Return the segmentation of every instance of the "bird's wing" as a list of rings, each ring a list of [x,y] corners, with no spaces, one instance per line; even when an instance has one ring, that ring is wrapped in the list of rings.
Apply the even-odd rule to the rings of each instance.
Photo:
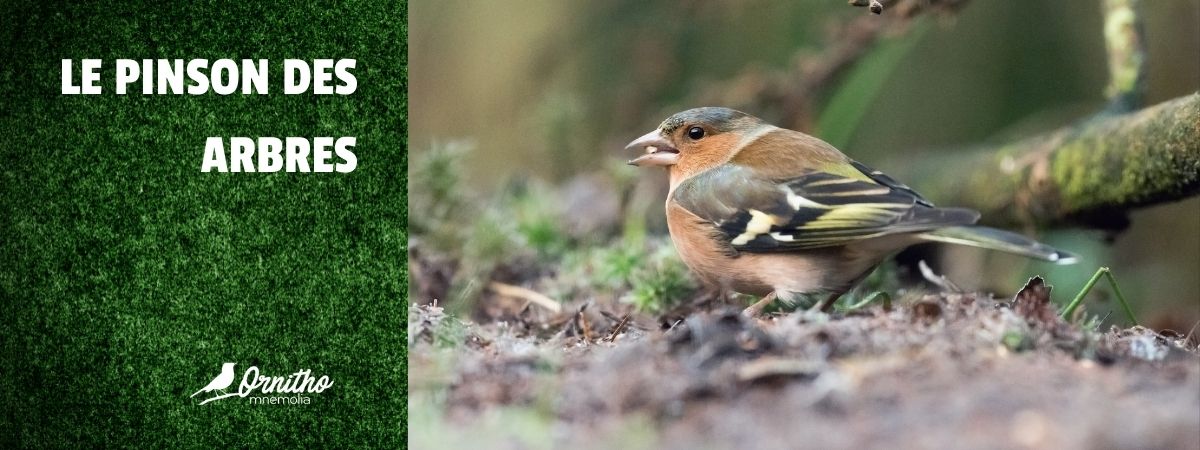
[[[870,181],[817,171],[782,180],[769,180],[756,176],[753,170],[734,164],[727,164],[686,180],[675,189],[671,200],[719,229],[717,238],[727,241],[736,251],[759,252],[776,252],[835,246],[892,234],[926,231],[948,226],[974,223],[978,218],[978,212],[956,208],[937,208],[908,188],[886,177],[887,183],[880,181],[867,170]]]
[[[877,170],[856,161],[850,160],[850,164],[856,169],[878,184],[883,185],[910,195],[915,199],[916,203],[924,206],[933,207],[934,205],[908,186]]]

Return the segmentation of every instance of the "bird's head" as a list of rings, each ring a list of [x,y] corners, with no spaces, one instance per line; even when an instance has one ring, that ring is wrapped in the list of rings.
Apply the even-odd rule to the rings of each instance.
[[[229,362],[224,362],[223,365],[222,369],[232,369],[235,365],[235,363]]]
[[[739,150],[755,137],[760,136],[774,127],[751,115],[728,108],[716,107],[704,107],[687,110],[670,116],[656,129],[634,140],[625,148],[642,152],[642,155],[627,163],[643,167],[650,166],[666,167],[671,171],[672,179],[681,179],[727,162],[735,156]]]

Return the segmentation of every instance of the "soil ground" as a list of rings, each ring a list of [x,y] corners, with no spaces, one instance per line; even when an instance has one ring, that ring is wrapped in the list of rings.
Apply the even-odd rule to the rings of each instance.
[[[799,312],[749,320],[734,310],[699,312],[660,325],[644,318],[576,310],[539,321],[519,320],[478,325],[459,322],[432,306],[414,306],[410,312],[410,445],[414,448],[718,448],[761,449],[889,447],[918,448],[1200,448],[1200,358],[1192,336],[1166,335],[1138,327],[1098,331],[1060,319],[1040,283],[1034,280],[1012,301],[976,294],[946,293],[923,295],[889,308],[878,306],[834,314]]]

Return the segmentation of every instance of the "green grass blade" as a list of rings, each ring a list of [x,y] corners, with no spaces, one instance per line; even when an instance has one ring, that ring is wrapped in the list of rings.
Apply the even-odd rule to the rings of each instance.
[[[1065,318],[1071,316],[1074,311],[1097,282],[1103,273],[1107,272],[1109,268],[1102,268],[1098,269],[1070,303],[1069,303],[1059,316]]]
[[[1071,302],[1064,308],[1060,316],[1064,318],[1071,316],[1076,309],[1098,281],[1103,276],[1107,279],[1115,294],[1127,317],[1134,325],[1139,324],[1131,308],[1126,300],[1109,268],[1105,267],[1100,267],[1093,275]]]
[[[1138,325],[1138,322],[1133,312],[1115,280],[1115,276],[1112,275],[1110,271],[1105,270],[1104,273],[1110,284],[1115,294],[1127,317],[1133,325]]]
[[[919,21],[907,36],[891,40],[882,40],[875,50],[866,55],[851,71],[832,96],[821,113],[817,123],[816,132],[817,136],[839,148],[846,148],[866,113],[895,70],[921,39],[930,27],[930,23]]]

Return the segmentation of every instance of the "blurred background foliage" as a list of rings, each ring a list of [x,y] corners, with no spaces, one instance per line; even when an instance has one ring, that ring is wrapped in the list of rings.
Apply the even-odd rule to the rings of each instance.
[[[561,301],[606,286],[633,304],[664,296],[685,296],[689,286],[666,242],[661,207],[666,183],[664,173],[624,167],[623,144],[651,129],[672,112],[700,105],[756,106],[746,111],[775,122],[783,116],[782,105],[756,104],[748,98],[773,74],[785,73],[830,45],[831,28],[868,13],[841,0],[601,1],[524,0],[508,2],[422,0],[411,2],[410,54],[411,230],[417,260],[453,259],[445,274],[437,263],[415,276],[412,302],[427,302],[429,293],[447,293],[446,303],[476,298],[491,279],[527,285],[545,273],[578,275],[586,281],[533,285],[535,289]],[[1082,120],[1104,108],[1107,72],[1100,1],[975,0],[953,15],[920,17],[906,29],[890,33],[814,98],[814,117],[800,128],[834,144],[853,157],[885,171],[904,162],[938,164],[938,155],[980,143],[1010,140]],[[1083,255],[1081,265],[1057,267],[970,249],[919,248],[899,256],[903,263],[936,258],[935,268],[964,287],[1011,295],[1030,275],[1043,274],[1058,287],[1056,300],[1067,301],[1099,266],[1110,266],[1145,323],[1186,332],[1200,317],[1200,198],[1134,211],[1130,228],[1114,236],[1087,230],[1022,230]],[[1147,106],[1196,91],[1200,82],[1200,0],[1158,0],[1141,2],[1147,42]],[[1103,287],[1093,294],[1091,311],[1101,314],[1118,310]]]

